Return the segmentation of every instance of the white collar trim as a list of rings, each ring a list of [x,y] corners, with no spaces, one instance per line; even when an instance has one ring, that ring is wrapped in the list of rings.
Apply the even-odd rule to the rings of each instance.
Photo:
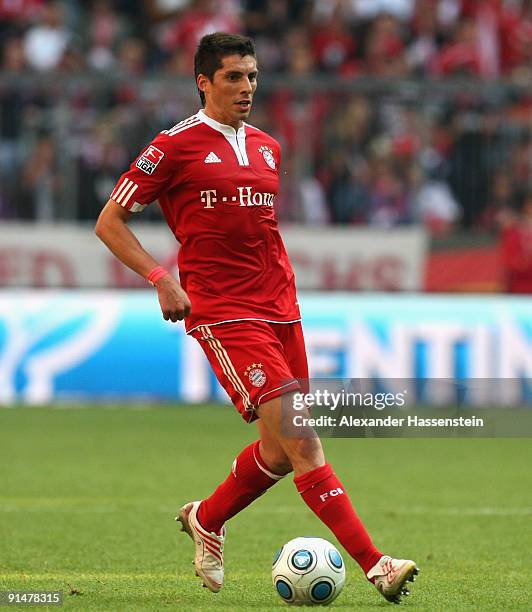
[[[240,135],[241,132],[245,132],[244,124],[236,131],[232,126],[225,124],[219,122],[210,117],[205,113],[204,109],[200,109],[198,113],[198,118],[211,127],[227,136],[231,136]]]
[[[197,115],[199,119],[213,129],[221,133],[231,145],[234,151],[240,166],[249,166],[249,162],[246,149],[246,134],[245,125],[242,125],[237,131],[231,126],[221,123],[211,118],[205,113],[204,109],[200,109]]]

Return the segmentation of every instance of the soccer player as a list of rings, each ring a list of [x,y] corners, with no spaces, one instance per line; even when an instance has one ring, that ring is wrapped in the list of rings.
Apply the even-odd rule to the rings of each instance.
[[[305,502],[328,527],[386,599],[398,602],[417,572],[414,561],[394,559],[379,552],[359,519],[343,486],[325,459],[320,439],[305,432],[301,438],[283,436],[281,428],[281,400],[302,389],[298,379],[308,379],[307,362],[293,273],[279,232],[274,211],[281,160],[280,145],[274,138],[245,122],[251,110],[258,72],[254,46],[249,38],[219,32],[202,37],[195,56],[196,82],[203,108],[199,112],[157,135],[119,180],[97,222],[96,234],[122,262],[144,277],[156,288],[164,320],[185,320],[186,331],[199,342],[219,380],[243,418],[258,425],[259,439],[239,453],[226,480],[207,498],[183,505],[177,518],[195,544],[195,571],[207,588],[218,593],[224,581],[223,550],[225,535],[224,524],[293,470],[295,486]],[[181,245],[178,258],[180,283],[146,252],[127,225],[130,215],[141,211],[153,200],[158,200],[168,225]]]

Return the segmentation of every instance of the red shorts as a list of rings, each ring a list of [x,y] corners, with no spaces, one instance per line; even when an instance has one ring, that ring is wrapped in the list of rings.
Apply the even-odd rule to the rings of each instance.
[[[219,381],[244,419],[249,423],[257,418],[256,409],[260,404],[291,391],[303,390],[297,379],[308,379],[308,366],[301,323],[271,323],[253,320],[227,323],[214,326],[200,326],[190,334],[199,341]]]

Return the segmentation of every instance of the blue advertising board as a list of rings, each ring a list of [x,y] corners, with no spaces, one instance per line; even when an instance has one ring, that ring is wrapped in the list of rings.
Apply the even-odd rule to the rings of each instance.
[[[0,404],[44,404],[60,400],[103,401],[173,401],[196,402],[228,399],[214,377],[200,347],[184,333],[183,325],[163,321],[154,292],[42,291],[0,291]],[[299,295],[312,377],[333,377],[399,379],[427,378],[448,379],[507,379],[524,380],[532,378],[532,298],[503,296],[452,296],[320,293]]]

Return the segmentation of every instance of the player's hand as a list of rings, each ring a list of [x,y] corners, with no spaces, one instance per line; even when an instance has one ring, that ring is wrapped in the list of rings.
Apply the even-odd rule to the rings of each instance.
[[[156,282],[156,288],[158,293],[158,297],[164,320],[168,320],[175,322],[182,320],[190,314],[191,308],[191,303],[189,297],[180,285],[171,274],[167,274]]]

